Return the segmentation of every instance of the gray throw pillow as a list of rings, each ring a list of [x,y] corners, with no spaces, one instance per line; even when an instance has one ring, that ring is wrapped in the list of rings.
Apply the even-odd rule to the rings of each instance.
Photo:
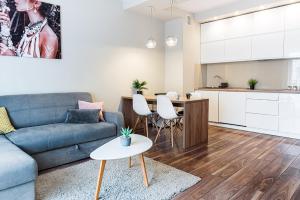
[[[69,109],[67,112],[67,117],[65,121],[65,123],[73,123],[77,124],[92,123],[98,123],[99,121],[99,114],[100,110],[98,109],[85,109],[79,110],[81,109]]]

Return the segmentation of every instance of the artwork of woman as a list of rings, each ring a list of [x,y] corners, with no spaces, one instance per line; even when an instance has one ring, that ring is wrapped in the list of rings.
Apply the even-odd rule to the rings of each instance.
[[[60,58],[60,18],[54,16],[60,11],[58,7],[53,5],[44,3],[37,0],[11,0],[11,4],[10,7],[3,8],[3,4],[0,8],[0,21],[1,29],[5,29],[6,25],[10,27],[11,36],[3,36],[5,31],[2,31],[2,37],[9,41],[4,42],[0,40],[0,55],[24,57],[41,58],[49,58],[51,59]],[[8,15],[12,9],[16,9],[13,15]],[[11,42],[6,38],[11,38]],[[53,27],[57,29],[53,31]],[[0,0],[1,1],[8,1],[6,0]]]

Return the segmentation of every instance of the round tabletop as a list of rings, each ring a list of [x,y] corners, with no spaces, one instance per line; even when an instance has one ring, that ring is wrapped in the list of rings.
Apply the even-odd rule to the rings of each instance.
[[[140,154],[147,151],[148,150],[152,147],[153,143],[150,139],[146,137],[141,135],[140,135],[135,134],[131,135],[131,145],[127,147],[121,145],[120,141],[120,137],[118,137],[98,148],[90,154],[90,158],[97,160],[110,160],[126,158]]]

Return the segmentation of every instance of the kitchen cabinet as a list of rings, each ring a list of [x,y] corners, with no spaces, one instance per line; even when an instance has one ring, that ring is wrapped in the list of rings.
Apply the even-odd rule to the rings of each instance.
[[[226,20],[219,20],[213,22],[201,24],[201,42],[205,43],[206,42],[216,41],[225,39],[226,24]]]
[[[225,42],[223,41],[219,41],[217,42],[213,42],[209,43],[201,44],[201,63],[213,63],[224,62],[225,56]]]
[[[212,122],[219,122],[219,92],[217,91],[198,91],[196,92],[200,93],[201,97],[205,99],[209,99],[209,121]]]
[[[279,94],[277,93],[260,93],[252,92],[247,94],[246,113],[246,125],[248,128],[261,129],[263,130],[278,131],[278,119],[279,109],[278,110],[279,103]]]
[[[245,126],[246,97],[246,93],[242,92],[220,92],[219,95],[219,122],[223,123],[236,125]]]
[[[284,32],[278,32],[280,33],[275,33],[259,35],[253,37],[252,44],[252,59],[256,60],[265,59],[271,59],[282,58],[284,53]]]
[[[297,30],[291,30],[286,32],[285,36],[284,53],[284,57],[287,58],[299,58],[300,56],[300,29],[295,29]],[[300,10],[299,11],[300,13]]]
[[[246,110],[247,113],[260,114],[265,115],[269,115],[278,116],[279,111],[278,110],[278,101],[263,100],[259,100],[247,99]]]
[[[279,130],[280,132],[298,134],[300,135],[300,94],[280,94],[279,99]]]
[[[253,34],[253,14],[245,14],[247,15],[243,15],[231,18],[226,19],[225,24],[227,27],[227,28],[224,35],[225,37],[225,39],[229,39],[233,38],[242,37],[248,36]]]
[[[251,38],[249,37],[244,37],[246,38],[241,38],[226,40],[225,45],[225,60],[228,61],[243,61],[251,59]]]
[[[295,29],[299,29],[300,27],[300,3],[295,4],[289,5],[285,7],[285,29],[288,30]]]
[[[279,94],[277,93],[271,93],[255,92],[251,92],[247,93],[247,99],[262,100],[277,101],[279,100]]]
[[[253,23],[254,31],[253,29],[254,34],[260,34],[277,32],[284,31],[285,27],[285,9],[284,7],[280,7],[278,8],[270,9],[257,12],[254,13],[254,18]]]
[[[292,58],[300,58],[300,3],[274,8],[234,17],[207,23],[201,25],[201,53],[202,57],[201,64],[231,62],[257,60]]]
[[[259,114],[247,113],[246,116],[246,126],[250,128],[261,129],[265,130],[278,131],[278,116],[264,115]]]

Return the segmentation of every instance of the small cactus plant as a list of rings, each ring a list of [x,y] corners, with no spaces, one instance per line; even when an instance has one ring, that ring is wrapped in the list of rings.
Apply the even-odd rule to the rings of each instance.
[[[133,134],[133,130],[128,127],[129,128],[122,128],[121,131],[122,136],[120,137],[120,141],[122,146],[130,146],[131,144],[131,139],[130,135]]]
[[[126,138],[130,137],[131,134],[133,134],[133,130],[128,127],[129,128],[122,128],[121,131],[122,136]]]

